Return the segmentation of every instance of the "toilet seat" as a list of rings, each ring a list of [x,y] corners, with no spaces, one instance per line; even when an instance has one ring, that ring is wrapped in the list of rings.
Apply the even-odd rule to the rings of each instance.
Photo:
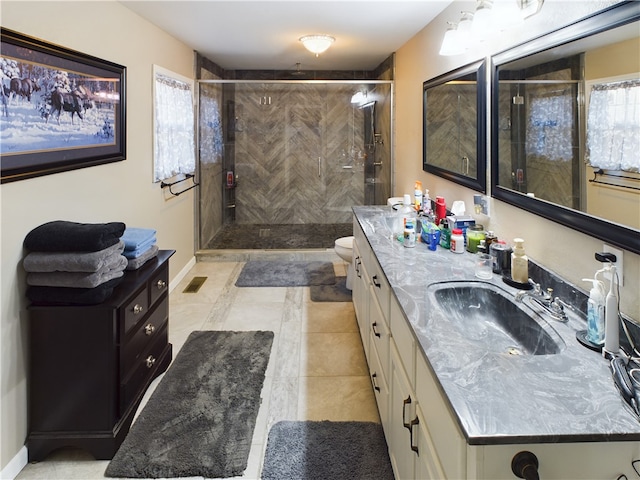
[[[345,237],[339,238],[335,240],[335,247],[336,253],[338,253],[341,257],[347,261],[351,261],[352,257],[353,245],[354,237],[352,236]],[[344,258],[343,255],[347,256],[347,258]]]

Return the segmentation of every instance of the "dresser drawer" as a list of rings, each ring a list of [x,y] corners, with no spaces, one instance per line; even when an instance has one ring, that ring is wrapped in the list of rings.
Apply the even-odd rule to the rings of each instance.
[[[126,335],[129,330],[135,326],[147,313],[149,308],[148,293],[146,286],[136,294],[134,298],[123,307],[124,327],[123,335]]]
[[[168,269],[166,265],[163,268],[159,269],[154,276],[150,281],[149,285],[150,305],[154,305],[159,298],[166,292],[168,291]]]
[[[168,328],[165,327],[159,332],[157,337],[153,343],[137,358],[130,374],[121,385],[120,407],[123,411],[135,400],[137,395],[141,395],[143,387],[152,378],[160,363],[169,352],[170,355],[171,346],[168,342]]]
[[[134,362],[148,347],[158,336],[168,322],[168,299],[166,296],[141,323],[138,324],[137,329],[132,330],[132,336],[123,342],[121,349],[121,362],[120,367],[122,376],[126,376],[134,367]]]

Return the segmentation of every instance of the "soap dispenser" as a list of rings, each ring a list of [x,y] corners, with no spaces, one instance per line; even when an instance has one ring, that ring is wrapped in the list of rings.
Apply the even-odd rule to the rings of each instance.
[[[600,346],[604,343],[605,335],[605,317],[604,312],[605,306],[604,287],[603,282],[596,278],[592,279],[582,279],[586,282],[592,282],[592,287],[590,291],[587,307],[587,330],[586,339],[594,345]]]
[[[528,258],[525,253],[524,246],[524,240],[520,238],[514,238],[514,248],[511,257],[511,276],[513,281],[522,284],[528,283]]]

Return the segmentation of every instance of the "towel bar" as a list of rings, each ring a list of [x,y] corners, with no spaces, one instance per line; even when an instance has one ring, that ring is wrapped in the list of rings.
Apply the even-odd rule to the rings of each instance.
[[[185,174],[185,178],[169,183],[161,182],[161,188],[164,188],[168,187],[171,194],[175,196],[178,196],[200,185],[200,184],[195,182],[194,177],[195,179],[195,174]],[[192,179],[193,183],[194,184],[185,189],[176,193],[177,192],[173,192],[171,187],[179,183]]]

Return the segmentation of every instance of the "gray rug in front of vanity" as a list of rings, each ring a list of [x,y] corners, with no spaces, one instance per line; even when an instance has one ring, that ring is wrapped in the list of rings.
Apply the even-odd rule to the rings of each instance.
[[[261,400],[260,396],[274,336],[273,332],[198,331],[191,334],[144,407],[118,451],[106,469],[105,477],[156,478],[195,477],[215,478],[240,476],[246,468],[257,415]]]
[[[349,480],[358,479],[393,480],[394,476],[388,454],[388,449],[381,424],[370,422],[293,421],[283,421],[275,424],[269,433],[262,474],[262,480],[296,479],[301,480]]]
[[[352,291],[346,288],[346,277],[336,277],[335,284],[329,285],[312,285],[310,288],[310,299],[314,302],[348,302],[352,301]]]
[[[235,285],[239,287],[285,287],[319,285],[333,285],[336,281],[333,264],[329,262],[315,261],[266,261],[259,260],[246,262],[237,280]]]

